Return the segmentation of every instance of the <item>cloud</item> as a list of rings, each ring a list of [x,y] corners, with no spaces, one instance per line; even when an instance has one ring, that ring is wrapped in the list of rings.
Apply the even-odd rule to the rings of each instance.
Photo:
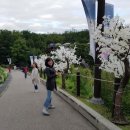
[[[15,30],[13,29],[22,30],[26,30],[28,29],[33,32],[44,32],[48,33],[53,32],[63,32],[67,30],[69,30],[73,28],[79,30],[88,28],[87,27],[87,22],[83,7],[81,1],[82,0],[72,0],[74,1],[68,0],[46,0],[48,1],[42,0],[2,0],[0,4],[0,28],[2,29],[6,29]],[[128,0],[122,0],[124,1],[118,0],[106,0],[106,2],[110,2],[108,3],[114,4],[115,10],[115,14],[117,14],[126,20],[126,22],[130,22],[129,17],[130,8],[129,10],[130,1]]]
[[[39,23],[35,23],[31,25],[29,26],[31,27],[41,27],[43,26]]]
[[[51,9],[56,9],[61,8],[59,9],[63,8],[63,6],[56,4],[49,7]]]
[[[38,16],[43,19],[49,19],[53,18],[53,15],[51,14],[47,14],[43,15]]]

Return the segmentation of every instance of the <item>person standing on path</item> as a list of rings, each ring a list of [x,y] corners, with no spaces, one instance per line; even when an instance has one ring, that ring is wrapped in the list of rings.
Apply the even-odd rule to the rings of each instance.
[[[55,79],[57,74],[54,68],[53,69],[54,62],[51,58],[47,58],[45,61],[45,65],[46,67],[44,71],[47,77],[46,86],[47,92],[47,96],[43,106],[43,111],[42,111],[44,115],[50,115],[48,111],[48,109],[52,109],[56,108],[53,106],[51,100],[52,102],[52,92],[55,88],[56,90],[56,80]]]
[[[34,85],[34,92],[38,92],[39,82],[40,82],[40,78],[38,70],[38,67],[36,63],[34,62],[32,65],[33,69],[32,70],[31,76],[32,80],[32,82]]]

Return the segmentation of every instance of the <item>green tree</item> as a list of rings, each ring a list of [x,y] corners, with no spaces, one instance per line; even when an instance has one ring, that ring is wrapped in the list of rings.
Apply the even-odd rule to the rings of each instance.
[[[9,57],[11,53],[10,51],[10,47],[13,40],[11,31],[4,30],[0,30],[0,63],[6,63],[7,61],[7,57]]]
[[[76,47],[77,47],[76,50],[76,54],[79,58],[80,55],[82,59],[84,59],[87,64],[91,67],[94,65],[94,61],[92,57],[92,56],[89,55],[89,50],[90,52],[89,46],[91,46],[87,43],[75,43]],[[70,46],[75,46],[73,45],[72,45]]]
[[[12,47],[11,45],[11,52],[14,65],[15,64],[19,66],[21,66],[27,64],[29,59],[29,50],[26,44],[26,43],[25,39],[21,38],[17,39],[14,43]]]

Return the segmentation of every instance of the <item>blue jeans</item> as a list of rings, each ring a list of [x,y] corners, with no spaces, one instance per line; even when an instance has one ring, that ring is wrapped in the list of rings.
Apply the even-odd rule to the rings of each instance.
[[[51,101],[52,99],[51,94],[52,96],[52,91],[48,90],[47,91],[47,95],[46,99],[44,103],[44,107],[47,109],[49,108],[50,105],[51,107]]]

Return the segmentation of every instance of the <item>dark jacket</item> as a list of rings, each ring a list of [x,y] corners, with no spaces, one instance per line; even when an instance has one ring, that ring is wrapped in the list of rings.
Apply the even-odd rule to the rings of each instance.
[[[57,88],[56,85],[56,72],[54,68],[46,67],[46,69],[44,71],[47,77],[46,85],[47,89],[47,90],[51,90],[52,91]]]

